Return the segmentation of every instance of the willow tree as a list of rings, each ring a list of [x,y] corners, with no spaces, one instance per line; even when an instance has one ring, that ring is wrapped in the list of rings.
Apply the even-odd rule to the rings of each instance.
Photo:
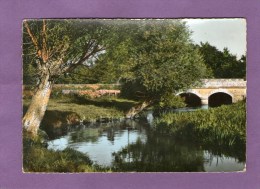
[[[103,57],[106,62],[118,62],[117,72],[120,77],[123,84],[122,94],[129,98],[134,98],[140,101],[138,105],[130,109],[126,114],[127,117],[132,117],[150,105],[156,105],[159,107],[167,107],[176,106],[180,101],[175,95],[176,91],[184,90],[198,84],[200,79],[207,76],[208,72],[203,60],[203,59],[198,50],[192,43],[190,36],[191,33],[184,23],[178,20],[173,20],[143,20],[125,21],[125,24],[121,28],[121,42],[111,51],[108,49],[107,53]]]
[[[23,23],[23,63],[32,65],[35,71],[34,76],[37,80],[37,84],[35,88],[35,92],[28,109],[22,120],[24,129],[34,135],[36,135],[45,112],[50,96],[53,84],[57,78],[64,74],[72,71],[78,66],[83,64],[90,67],[91,65],[98,54],[105,50],[110,40],[112,40],[111,33],[111,28],[102,21],[96,20],[44,20],[25,20]]]

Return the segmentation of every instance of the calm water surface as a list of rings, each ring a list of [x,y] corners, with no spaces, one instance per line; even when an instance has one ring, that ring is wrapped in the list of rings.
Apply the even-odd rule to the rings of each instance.
[[[225,155],[218,151],[214,153],[214,149],[205,149],[201,146],[193,141],[185,140],[179,141],[173,137],[162,135],[151,131],[153,116],[148,111],[147,120],[126,120],[109,123],[93,123],[86,125],[82,125],[76,126],[72,129],[62,134],[62,136],[57,136],[48,142],[48,149],[62,150],[68,147],[77,150],[86,154],[90,157],[92,161],[101,166],[113,166],[125,171],[131,171],[168,172],[207,171],[205,172],[240,171],[244,169],[244,162],[239,162],[237,158]]]

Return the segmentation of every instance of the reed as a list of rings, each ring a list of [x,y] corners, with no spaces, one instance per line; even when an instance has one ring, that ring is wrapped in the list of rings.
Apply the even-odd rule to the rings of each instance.
[[[162,133],[166,133],[172,135],[179,138],[188,137],[198,140],[204,143],[212,144],[220,146],[223,145],[228,146],[241,145],[241,144],[245,145],[246,141],[246,105],[244,100],[235,104],[223,106],[215,108],[211,108],[208,110],[200,110],[192,112],[168,113],[163,115],[155,120],[155,130]]]

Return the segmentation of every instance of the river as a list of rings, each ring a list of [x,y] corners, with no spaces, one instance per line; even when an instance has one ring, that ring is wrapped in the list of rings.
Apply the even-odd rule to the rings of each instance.
[[[124,171],[157,172],[225,172],[242,171],[246,165],[243,161],[239,161],[237,157],[231,156],[218,150],[203,147],[203,146],[193,141],[187,140],[187,139],[180,141],[171,136],[167,136],[159,134],[153,131],[152,124],[153,117],[151,112],[147,112],[146,117],[148,119],[132,120],[128,119],[106,123],[91,123],[84,125],[73,126],[61,134],[57,134],[54,138],[48,141],[48,149],[58,150],[62,150],[68,147],[76,150],[88,155],[93,162],[103,167],[113,167],[115,170]],[[178,111],[191,111],[195,108],[179,109]],[[203,107],[205,110],[207,107]]]

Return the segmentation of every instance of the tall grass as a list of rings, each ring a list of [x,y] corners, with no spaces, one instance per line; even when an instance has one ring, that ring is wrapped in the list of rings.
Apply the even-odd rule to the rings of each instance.
[[[163,115],[155,121],[155,129],[160,132],[169,134],[179,138],[183,138],[187,137],[202,142],[203,144],[207,144],[221,146],[228,146],[245,145],[246,141],[246,109],[245,100],[232,105],[224,106],[215,108],[211,108],[208,110],[200,110],[192,112],[168,113]]]

